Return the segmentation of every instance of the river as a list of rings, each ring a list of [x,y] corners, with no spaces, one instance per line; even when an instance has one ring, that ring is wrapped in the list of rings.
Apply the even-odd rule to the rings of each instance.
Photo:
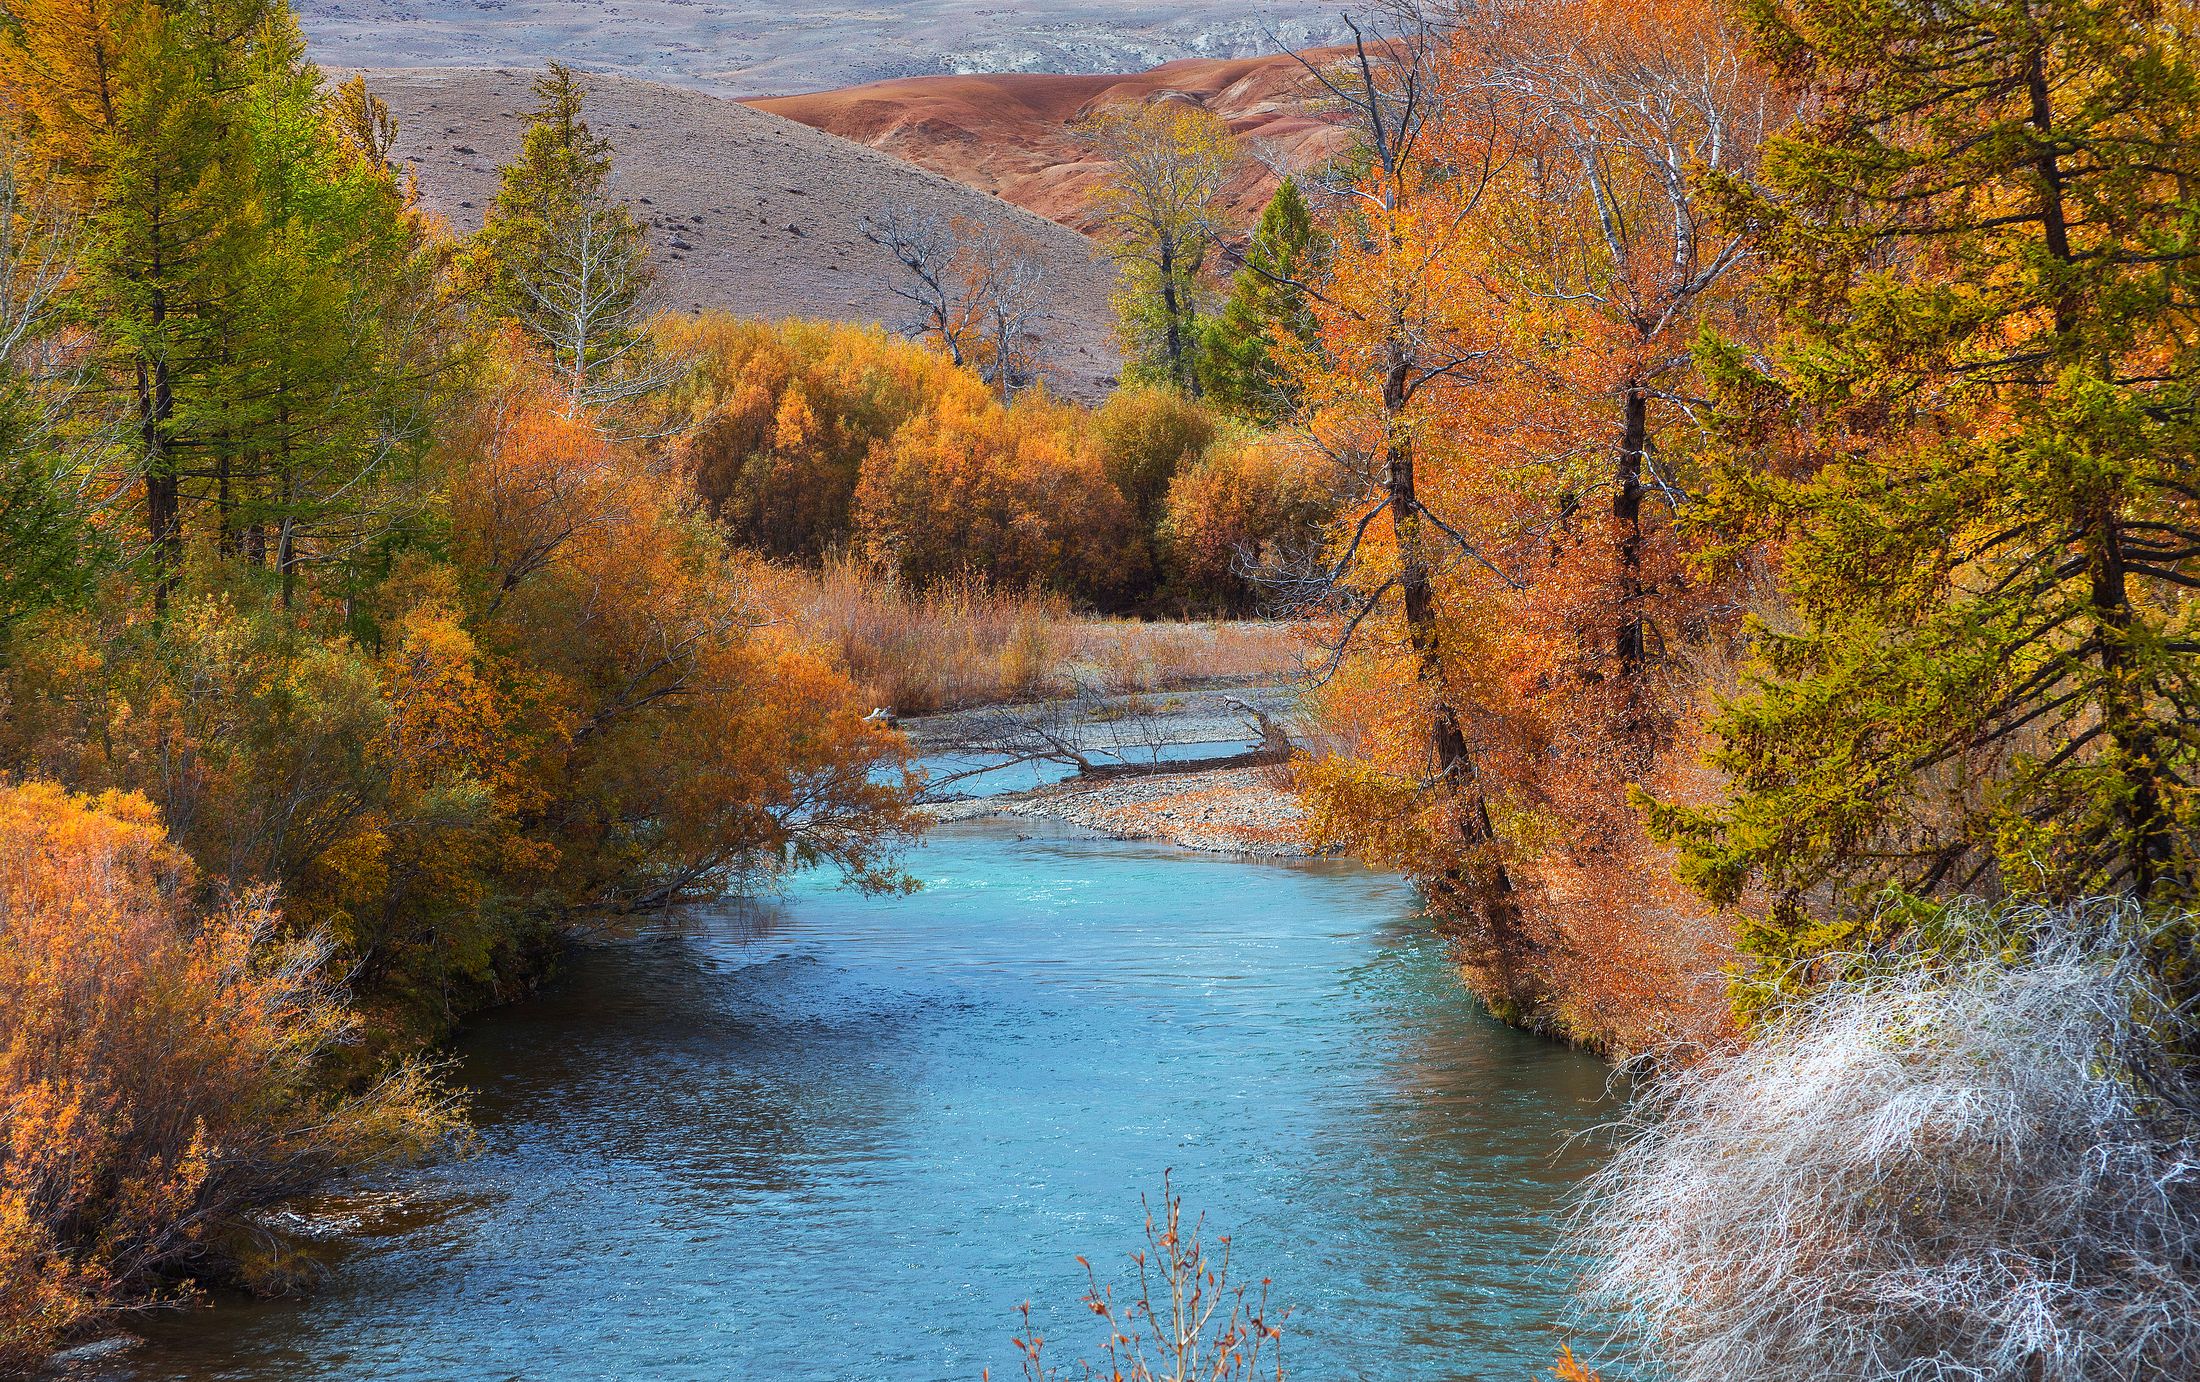
[[[1343,862],[1244,862],[1086,836],[1068,827],[991,822],[941,827],[908,859],[921,893],[867,898],[804,878],[775,902],[704,909],[644,934],[588,945],[549,994],[479,1020],[456,1050],[484,1144],[478,1157],[408,1177],[397,1189],[325,1200],[318,1212],[357,1228],[323,1288],[302,1300],[239,1303],[146,1323],[146,1342],[102,1371],[130,1382],[611,1378],[939,1382],[1014,1377],[1015,1307],[1027,1298],[1058,1362],[1092,1352],[1080,1252],[1117,1282],[1140,1239],[1140,1192],[1158,1193],[1164,1168],[1246,1270],[1292,1307],[1284,1346],[1289,1376],[1310,1382],[1529,1379],[1554,1356],[1566,1274],[1549,1256],[1553,1219],[1593,1152],[1566,1139],[1610,1113],[1600,1062],[1494,1024],[1459,987],[1402,883]]]

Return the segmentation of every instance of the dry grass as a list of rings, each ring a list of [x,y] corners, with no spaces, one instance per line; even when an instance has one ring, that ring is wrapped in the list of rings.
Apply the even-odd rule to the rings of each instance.
[[[1078,693],[1118,694],[1287,679],[1301,668],[1301,633],[1291,624],[1268,621],[1162,623],[1078,615],[1058,596],[994,590],[973,579],[917,590],[852,559],[834,559],[818,571],[761,567],[757,578],[768,611],[838,652],[873,703],[906,715]]]
[[[1591,1183],[1575,1242],[1593,1264],[1586,1293],[1672,1382],[1775,1382],[1822,1377],[1864,1382],[2080,1382],[2200,1376],[2200,1089],[2183,1055],[2193,1019],[2158,970],[2189,933],[2190,917],[2150,918],[2124,900],[2033,910],[1959,909],[1894,957],[1848,957],[1856,972],[1772,1014],[1754,1041],[1646,1086],[1629,1116],[1620,1153]]]

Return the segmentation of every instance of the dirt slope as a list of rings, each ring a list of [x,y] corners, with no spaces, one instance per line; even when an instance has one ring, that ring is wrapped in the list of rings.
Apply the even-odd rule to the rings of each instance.
[[[899,267],[862,235],[863,218],[895,209],[1017,219],[1047,248],[1052,319],[1045,332],[1055,386],[1083,398],[1102,391],[1119,367],[1110,336],[1109,269],[1095,261],[1084,238],[964,185],[846,140],[731,101],[640,80],[598,75],[590,78],[590,123],[616,144],[616,190],[650,228],[652,247],[676,309],[720,308],[761,318],[808,317],[900,323],[910,309],[890,291]],[[402,69],[367,71],[368,85],[388,103],[400,126],[397,152],[416,169],[427,205],[463,232],[477,229],[496,188],[496,168],[515,153],[531,72],[482,69]]]
[[[1271,164],[1296,171],[1310,167],[1343,150],[1346,135],[1311,107],[1312,80],[1296,57],[1277,54],[1257,58],[1179,60],[1137,74],[1049,75],[1018,73],[914,77],[804,95],[754,100],[753,106],[870,146],[991,192],[1050,219],[1083,227],[1089,193],[1108,168],[1071,128],[1077,119],[1103,106],[1168,97],[1192,101],[1218,114],[1260,159],[1249,159],[1228,189],[1227,199],[1242,221],[1256,216],[1276,184]],[[1304,56],[1318,63],[1341,50],[1312,50]]]

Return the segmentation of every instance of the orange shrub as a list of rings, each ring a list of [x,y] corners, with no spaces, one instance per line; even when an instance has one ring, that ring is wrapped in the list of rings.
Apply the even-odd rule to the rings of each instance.
[[[1135,541],[1132,515],[1092,449],[1077,434],[1068,410],[1034,401],[1003,410],[990,397],[951,394],[930,411],[908,422],[866,460],[857,495],[857,531],[866,554],[917,586],[974,575],[997,587],[1030,587],[1080,594],[1104,604],[1125,595],[1137,574],[1124,559]]]
[[[1179,471],[1168,488],[1158,527],[1172,595],[1190,605],[1241,614],[1257,609],[1264,591],[1245,575],[1244,563],[1273,561],[1314,549],[1336,508],[1332,490],[1306,459],[1268,437],[1231,437],[1218,442],[1202,457]]]
[[[670,449],[710,511],[740,544],[773,556],[814,560],[847,543],[860,468],[871,447],[945,395],[982,395],[986,388],[976,376],[915,343],[892,338],[878,328],[809,322],[761,323],[711,313],[693,319],[669,318],[657,328],[666,352],[695,362],[693,373],[669,397],[664,429],[676,437]]]
[[[59,1338],[107,1308],[144,1301],[173,1273],[229,1269],[239,1261],[242,1211],[310,1188],[335,1172],[417,1155],[455,1126],[454,1108],[417,1070],[403,1069],[356,1097],[316,1093],[324,1057],[355,1025],[321,937],[284,935],[266,892],[249,893],[203,912],[192,909],[193,869],[141,795],[74,796],[48,783],[0,786],[0,1370],[32,1365]]]

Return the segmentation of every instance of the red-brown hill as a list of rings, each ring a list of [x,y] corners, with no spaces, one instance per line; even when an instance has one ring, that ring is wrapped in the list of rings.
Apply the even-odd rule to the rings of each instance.
[[[1190,101],[1217,114],[1259,157],[1248,159],[1225,193],[1232,210],[1244,221],[1255,217],[1275,187],[1278,168],[1298,172],[1341,153],[1348,137],[1312,100],[1318,88],[1300,61],[1331,61],[1344,50],[1316,49],[1299,56],[1281,54],[1245,59],[1192,59],[1168,63],[1141,73],[1096,75],[1008,73],[912,77],[802,95],[752,100],[755,107],[885,152],[987,191],[1050,219],[1086,229],[1086,200],[1108,167],[1073,128],[1079,119],[1106,105],[1170,98]]]

